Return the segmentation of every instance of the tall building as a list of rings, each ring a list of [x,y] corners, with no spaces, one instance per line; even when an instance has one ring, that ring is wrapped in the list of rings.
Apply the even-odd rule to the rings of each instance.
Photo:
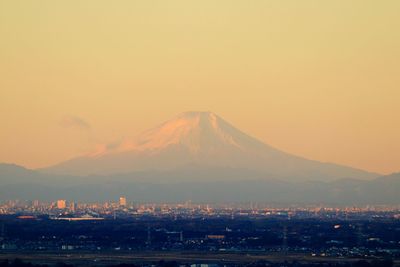
[[[32,206],[36,208],[39,207],[39,200],[33,200],[32,202]]]
[[[57,208],[60,209],[65,209],[66,207],[66,200],[65,200],[59,199],[61,200],[57,200]]]
[[[75,212],[75,204],[72,200],[72,202],[70,202],[69,209],[71,212]]]
[[[127,204],[126,197],[122,196],[119,198],[119,205],[125,207],[126,207]]]

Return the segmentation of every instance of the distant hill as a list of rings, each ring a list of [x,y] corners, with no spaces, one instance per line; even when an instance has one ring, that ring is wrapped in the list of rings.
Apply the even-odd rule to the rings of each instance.
[[[238,202],[251,201],[273,203],[320,203],[346,205],[367,204],[400,204],[400,173],[379,177],[372,180],[344,179],[328,182],[315,181],[301,182],[292,182],[276,179],[266,179],[259,173],[253,172],[246,181],[239,179],[244,173],[248,174],[250,172],[236,169],[214,169],[210,178],[201,182],[202,171],[196,171],[193,179],[198,181],[184,181],[185,177],[192,174],[188,171],[139,172],[126,174],[102,176],[71,176],[49,175],[33,170],[29,170],[13,165],[0,164],[0,199],[29,199],[52,200],[62,198],[79,201],[97,201],[114,200],[123,194],[133,201],[172,202],[181,202],[189,200],[196,202]],[[221,174],[226,175],[223,179],[218,180]],[[229,181],[224,178],[231,177]]]

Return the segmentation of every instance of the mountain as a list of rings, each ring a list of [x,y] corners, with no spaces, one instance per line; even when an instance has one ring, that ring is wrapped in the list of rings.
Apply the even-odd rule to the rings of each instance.
[[[122,194],[134,201],[177,202],[191,200],[195,202],[236,202],[251,201],[288,204],[319,203],[346,205],[361,204],[400,204],[400,173],[383,176],[344,166],[305,159],[279,150],[243,133],[213,113],[207,112],[189,112],[181,114],[133,139],[127,139],[117,144],[101,146],[96,152],[73,159],[45,169],[33,170],[10,164],[0,164],[0,200],[13,199],[36,199],[49,201],[61,198],[79,201],[98,201],[113,200]]]
[[[22,183],[30,182],[35,181],[39,176],[40,178],[40,174],[28,169],[18,165],[12,164],[0,163],[0,180],[2,184],[15,183],[15,182]]]
[[[281,151],[254,138],[244,133],[213,113],[209,112],[185,112],[159,126],[145,132],[136,138],[126,140],[115,145],[103,145],[96,152],[66,161],[42,170],[44,173],[85,176],[90,175],[104,175],[127,174],[137,172],[171,173],[175,171],[188,174],[182,181],[193,181],[197,173],[202,173],[200,180],[220,181],[230,181],[232,173],[241,173],[240,177],[235,176],[237,180],[276,179],[287,181],[330,181],[347,178],[356,179],[371,179],[380,175],[344,166],[310,160]],[[159,176],[167,180],[176,178],[176,174],[172,177]]]

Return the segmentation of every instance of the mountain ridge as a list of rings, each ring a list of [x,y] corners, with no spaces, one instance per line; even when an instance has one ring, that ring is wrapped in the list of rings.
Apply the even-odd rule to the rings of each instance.
[[[142,172],[122,175],[76,177],[70,176],[46,175],[35,170],[26,170],[27,177],[8,177],[11,179],[4,179],[6,174],[3,170],[8,169],[8,174],[12,173],[9,168],[19,171],[21,167],[14,165],[5,166],[0,163],[0,200],[21,199],[29,200],[36,199],[48,201],[53,201],[60,198],[77,201],[109,201],[123,195],[135,201],[170,202],[182,202],[191,199],[192,201],[212,203],[252,201],[283,204],[320,204],[357,205],[380,204],[400,204],[400,197],[398,193],[400,186],[400,173],[395,173],[370,180],[345,179],[328,182],[317,181],[313,182],[290,182],[277,179],[264,179],[253,175],[253,179],[246,181],[240,180],[241,174],[236,170],[231,170],[230,177],[234,179],[220,181],[216,180],[183,181],[178,179],[167,183],[156,183],[157,179],[164,178],[160,175],[171,176],[167,173]],[[191,173],[180,171],[173,174],[184,177]],[[194,173],[200,177],[201,173]],[[221,170],[224,174],[227,170]]]

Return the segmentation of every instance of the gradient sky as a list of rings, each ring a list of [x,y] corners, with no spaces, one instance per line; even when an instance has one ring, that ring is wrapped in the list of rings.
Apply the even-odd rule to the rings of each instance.
[[[10,162],[33,168],[47,166],[89,151],[98,143],[110,142],[135,135],[181,112],[190,110],[213,111],[245,132],[282,150],[313,159],[338,163],[382,173],[400,172],[400,0],[374,1],[365,0],[355,1],[297,1],[225,0],[177,1],[100,1],[23,1],[0,1],[0,162]]]

